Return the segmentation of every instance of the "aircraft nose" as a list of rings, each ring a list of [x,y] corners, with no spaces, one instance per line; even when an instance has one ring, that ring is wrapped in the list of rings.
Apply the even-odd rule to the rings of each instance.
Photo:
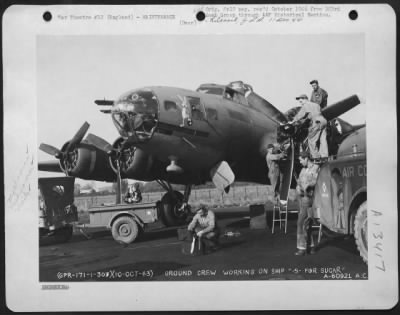
[[[122,96],[116,101],[114,106],[111,111],[113,121],[121,136],[127,138],[136,136],[137,138],[144,139],[151,138],[153,132],[157,124],[158,106],[157,99],[151,91],[135,91]]]

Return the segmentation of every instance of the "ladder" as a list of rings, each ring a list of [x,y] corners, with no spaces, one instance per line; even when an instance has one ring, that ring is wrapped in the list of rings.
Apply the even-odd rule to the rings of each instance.
[[[288,215],[287,202],[285,205],[281,204],[278,200],[274,203],[273,210],[272,229],[272,234],[274,234],[275,228],[275,223],[279,221],[279,228],[281,231],[282,227],[282,223],[284,225],[285,235],[287,232],[287,223]]]
[[[275,223],[279,221],[279,229],[282,230],[282,225],[284,229],[284,233],[287,234],[287,230],[288,216],[289,213],[298,213],[298,210],[288,210],[288,203],[284,204],[280,203],[279,199],[278,201],[276,201],[273,207],[272,231],[272,234],[274,234],[275,228]]]

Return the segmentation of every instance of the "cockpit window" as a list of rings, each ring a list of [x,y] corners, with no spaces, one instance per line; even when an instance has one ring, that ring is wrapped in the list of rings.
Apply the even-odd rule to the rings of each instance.
[[[247,100],[244,95],[232,89],[227,88],[225,92],[224,97],[225,98],[232,101],[243,105],[248,106],[248,104]]]
[[[196,91],[206,94],[223,95],[224,91],[224,89],[219,87],[201,87]]]
[[[192,113],[192,118],[196,120],[203,120],[205,119],[204,110],[202,105],[200,101],[200,98],[188,96],[187,98],[189,103],[191,107]]]
[[[177,105],[175,102],[166,100],[165,102],[164,100],[164,107],[166,111],[176,111],[178,110]]]

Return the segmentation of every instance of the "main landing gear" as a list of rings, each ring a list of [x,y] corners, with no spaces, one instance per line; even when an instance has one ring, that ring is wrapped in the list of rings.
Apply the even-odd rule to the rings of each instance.
[[[157,183],[167,191],[161,199],[160,204],[161,216],[164,223],[168,226],[174,226],[181,225],[187,223],[188,214],[190,213],[190,207],[188,203],[189,198],[191,191],[191,185],[186,185],[185,189],[184,194],[174,190],[169,182],[158,180],[157,179]]]

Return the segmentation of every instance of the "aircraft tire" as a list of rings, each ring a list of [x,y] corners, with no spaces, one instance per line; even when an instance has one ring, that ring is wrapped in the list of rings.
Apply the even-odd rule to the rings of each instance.
[[[73,234],[73,229],[72,225],[68,225],[55,231],[54,237],[55,237],[56,242],[62,243],[70,240]]]
[[[129,244],[135,241],[139,233],[139,228],[137,222],[130,216],[125,215],[118,218],[113,222],[111,229],[114,240],[121,244]]]
[[[187,213],[185,212],[177,213],[177,209],[182,203],[183,199],[183,195],[178,191],[174,191],[175,196],[178,200],[178,203],[168,192],[162,197],[160,205],[162,217],[164,224],[168,226],[174,226],[181,225],[185,223],[187,218]]]
[[[367,214],[367,201],[364,201],[358,208],[354,220],[354,236],[357,247],[362,258],[364,262],[368,264],[368,237]]]

